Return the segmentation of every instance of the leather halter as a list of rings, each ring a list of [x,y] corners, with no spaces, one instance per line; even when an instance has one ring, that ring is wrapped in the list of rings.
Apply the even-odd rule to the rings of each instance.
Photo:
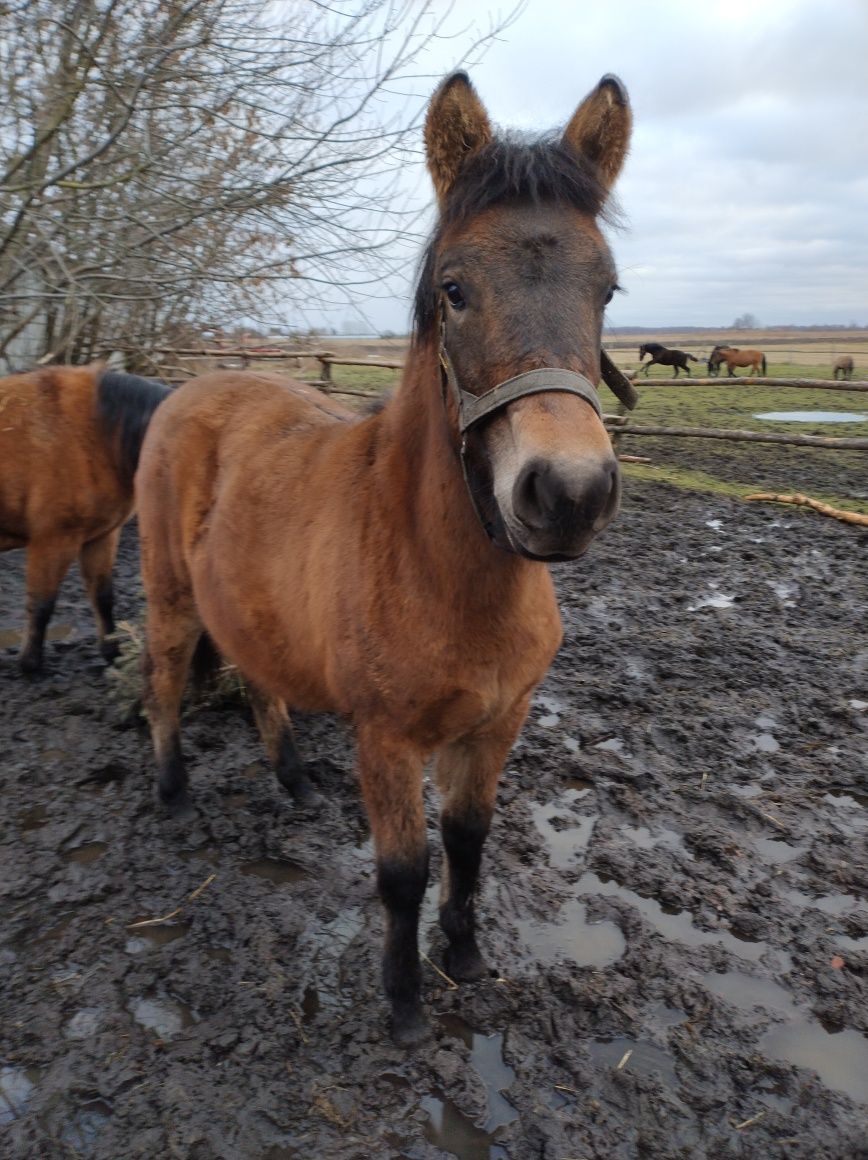
[[[500,383],[482,395],[476,396],[461,388],[445,344],[445,321],[441,320],[439,355],[444,405],[450,392],[457,406],[460,443],[457,452],[472,506],[487,536],[498,547],[513,552],[517,551],[508,533],[493,496],[483,494],[489,491],[469,461],[468,433],[483,420],[521,398],[540,393],[561,392],[576,395],[589,404],[601,419],[602,413],[599,397],[593,384],[584,376],[563,368],[546,367],[522,373]],[[487,514],[483,505],[490,507]]]
[[[591,405],[598,417],[602,418],[602,410],[598,394],[593,384],[586,377],[563,368],[546,367],[525,372],[506,380],[479,396],[466,391],[460,386],[450,357],[445,346],[445,328],[441,327],[439,358],[443,380],[444,402],[447,388],[455,400],[458,411],[458,427],[461,440],[461,454],[463,462],[466,446],[466,436],[469,430],[486,418],[521,398],[535,394],[553,392],[563,392],[576,395]]]

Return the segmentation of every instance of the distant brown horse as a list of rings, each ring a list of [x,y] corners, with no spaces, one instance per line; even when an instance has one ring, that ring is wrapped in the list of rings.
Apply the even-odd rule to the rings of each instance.
[[[848,355],[838,357],[833,368],[833,377],[836,381],[840,378],[844,380],[851,380],[854,369],[854,361],[852,357]]]
[[[697,362],[696,357],[678,349],[667,348],[661,344],[654,342],[641,345],[639,349],[640,364],[647,353],[651,355],[649,362],[643,366],[646,376],[651,366],[657,364],[667,366],[675,367],[675,378],[679,376],[679,368],[684,370],[686,374],[690,375],[689,361]]]
[[[384,980],[396,1040],[410,1043],[425,1033],[416,929],[429,872],[422,769],[436,753],[448,881],[439,914],[448,942],[445,968],[455,980],[478,979],[488,974],[475,935],[474,896],[501,769],[562,636],[548,562],[578,558],[618,511],[619,471],[596,399],[603,309],[617,283],[612,257],[596,223],[626,154],[632,117],[621,82],[606,76],[578,108],[560,140],[530,143],[494,137],[485,109],[464,73],[456,73],[433,96],[425,126],[426,155],[439,202],[439,219],[420,272],[412,340],[400,389],[377,415],[357,417],[311,387],[266,374],[223,372],[190,381],[159,411],[145,442],[137,484],[147,616],[146,696],[164,804],[189,810],[179,735],[179,704],[192,656],[204,632],[249,681],[258,724],[282,784],[303,804],[316,796],[294,742],[286,706],[339,712],[354,724],[360,781],[375,844],[379,890],[387,915]]]
[[[56,367],[0,379],[0,551],[27,548],[27,639],[19,660],[23,671],[34,672],[42,666],[45,633],[55,606],[58,589],[71,563],[77,558],[95,615],[103,657],[113,659],[118,648],[105,637],[114,631],[112,573],[121,528],[133,508],[133,477],[144,432],[153,412],[170,391],[166,386],[92,365],[84,368]]]
[[[766,357],[761,351],[753,349],[742,350],[742,349],[718,345],[713,348],[708,360],[708,369],[710,374],[717,374],[721,365],[726,362],[729,376],[733,376],[736,367],[750,367],[753,375],[766,374]]]

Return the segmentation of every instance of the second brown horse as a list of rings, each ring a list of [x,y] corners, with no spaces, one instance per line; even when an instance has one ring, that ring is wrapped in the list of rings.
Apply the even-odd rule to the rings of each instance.
[[[169,387],[146,379],[93,367],[51,367],[0,379],[0,551],[27,548],[27,638],[19,660],[24,672],[34,672],[42,667],[45,636],[62,580],[76,557],[95,613],[101,650],[106,660],[114,659],[118,646],[108,638],[114,630],[112,572],[121,527],[133,508],[133,479],[143,435],[155,409],[169,393]]]
[[[714,346],[708,360],[708,372],[717,375],[722,364],[726,364],[729,376],[734,376],[735,369],[741,367],[750,367],[754,375],[765,375],[767,366],[765,355],[761,351],[754,349],[742,349],[723,346]]]
[[[456,980],[474,980],[488,974],[475,933],[474,897],[501,769],[526,716],[532,691],[546,672],[562,637],[548,561],[579,557],[619,508],[619,471],[596,399],[603,311],[617,283],[612,258],[596,222],[626,154],[631,118],[626,94],[616,78],[604,77],[556,141],[528,144],[498,139],[467,76],[459,73],[444,82],[431,101],[425,128],[427,158],[439,204],[439,219],[418,280],[414,332],[401,387],[380,413],[360,419],[312,388],[266,374],[219,373],[186,383],[158,413],[146,440],[137,482],[147,614],[147,697],[162,800],[175,810],[187,808],[187,784],[179,738],[179,704],[192,657],[204,631],[248,679],[261,732],[282,783],[302,803],[316,796],[293,739],[286,706],[339,712],[354,724],[360,782],[375,844],[378,886],[388,919],[383,968],[395,1039],[409,1044],[425,1033],[418,945],[419,912],[429,873],[422,770],[435,753],[447,871],[439,917],[448,942],[445,969]]]

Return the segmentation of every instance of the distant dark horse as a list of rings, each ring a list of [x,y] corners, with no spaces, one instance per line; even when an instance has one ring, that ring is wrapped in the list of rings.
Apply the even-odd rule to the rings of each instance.
[[[650,366],[656,364],[675,367],[675,377],[678,377],[679,369],[683,369],[689,377],[690,372],[688,360],[695,362],[699,361],[695,357],[681,350],[667,348],[660,344],[651,342],[640,346],[639,351],[640,363],[647,353],[652,356],[649,362],[644,365],[644,371],[647,376]]]
[[[27,639],[19,660],[24,672],[38,671],[42,664],[44,638],[62,579],[76,557],[95,614],[102,654],[108,662],[118,654],[115,642],[105,639],[114,631],[112,572],[121,527],[133,510],[133,480],[142,440],[154,410],[170,392],[166,385],[98,367],[52,367],[0,379],[0,550],[27,548]]]

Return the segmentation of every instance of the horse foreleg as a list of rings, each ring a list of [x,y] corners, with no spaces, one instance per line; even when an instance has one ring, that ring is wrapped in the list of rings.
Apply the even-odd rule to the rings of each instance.
[[[47,627],[53,614],[60,585],[77,553],[79,542],[68,538],[31,542],[27,552],[26,582],[27,592],[27,637],[18,662],[25,673],[33,673],[42,669],[44,644]]]
[[[375,846],[378,889],[386,914],[386,932],[383,965],[384,990],[391,1007],[392,1036],[398,1044],[409,1045],[425,1037],[428,1029],[421,1002],[421,976],[418,947],[419,914],[428,879],[428,849],[422,790],[423,756],[401,741],[384,736],[369,727],[359,730],[357,739],[360,782]]]
[[[116,659],[119,653],[117,641],[105,639],[115,632],[112,573],[120,535],[120,526],[110,532],[83,545],[79,554],[79,563],[88,596],[93,609],[96,622],[101,655],[109,663]]]
[[[291,723],[285,702],[278,698],[267,695],[248,682],[248,688],[255,720],[270,760],[280,783],[292,796],[297,805],[307,808],[313,808],[319,805],[322,799],[312,782],[295,741]]]
[[[477,945],[474,900],[479,878],[483,846],[490,828],[499,777],[507,756],[526,716],[529,698],[522,698],[506,716],[483,732],[471,735],[444,748],[438,756],[437,778],[443,797],[441,824],[446,864],[441,896],[440,922],[448,941],[444,964],[447,974],[457,980],[470,981],[485,977],[488,969]]]
[[[155,598],[152,591],[149,596],[146,624],[147,643],[143,663],[145,683],[144,697],[158,769],[158,791],[161,802],[175,815],[189,812],[188,781],[180,741],[180,707],[195,649],[203,630],[191,596],[174,600]]]

